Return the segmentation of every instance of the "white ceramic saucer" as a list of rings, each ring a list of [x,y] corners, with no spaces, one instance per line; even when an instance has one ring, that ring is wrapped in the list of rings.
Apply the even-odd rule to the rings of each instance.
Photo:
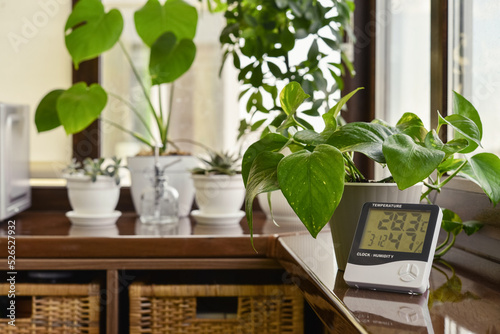
[[[209,214],[203,213],[198,210],[193,210],[190,215],[195,219],[198,224],[223,225],[231,225],[238,224],[245,215],[245,211],[239,211],[234,213],[228,214]]]
[[[84,214],[78,213],[74,211],[68,211],[66,215],[72,224],[80,226],[100,226],[113,225],[122,214],[120,211],[114,211],[108,214]]]

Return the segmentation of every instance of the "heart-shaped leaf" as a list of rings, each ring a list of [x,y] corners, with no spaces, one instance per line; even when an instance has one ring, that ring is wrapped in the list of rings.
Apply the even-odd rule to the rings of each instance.
[[[398,185],[399,189],[403,190],[413,185],[426,179],[438,166],[443,160],[445,156],[445,152],[431,148],[424,147],[414,142],[411,137],[405,134],[396,134],[386,139],[382,147],[383,153],[386,159],[387,165],[395,181]]]
[[[64,91],[60,89],[58,90],[54,90],[48,93],[41,101],[38,106],[36,110],[35,117],[35,122],[38,132],[42,132],[51,130],[61,125],[57,111],[57,101],[60,96]]]
[[[419,117],[415,114],[411,113],[404,113],[403,115],[397,123],[396,126],[397,129],[413,138],[418,141],[423,141],[427,134],[427,130],[425,128],[423,123]]]
[[[250,147],[246,150],[242,159],[242,175],[244,183],[246,186],[249,175],[251,167],[253,163],[256,158],[260,153],[265,151],[272,152],[276,152],[280,150],[287,144],[288,140],[287,138],[279,134],[273,133],[269,133],[258,141],[249,146]]]
[[[292,154],[282,159],[278,166],[278,181],[282,192],[290,205],[300,219],[313,237],[316,237],[320,230],[328,223],[339,203],[343,193],[345,173],[342,153],[337,149],[329,145],[321,144],[316,147],[313,152],[303,150]]]
[[[92,84],[89,88],[85,82],[81,82],[74,85],[61,94],[57,102],[57,110],[60,121],[64,128],[67,134],[72,134],[77,133],[83,130],[99,117],[107,102],[107,95],[103,88],[97,84]]]
[[[196,53],[196,47],[192,40],[184,39],[177,43],[177,40],[174,34],[170,32],[166,32],[157,39],[152,46],[149,65],[149,69],[153,86],[165,83],[169,83],[174,81],[188,71],[194,60]]]
[[[475,233],[481,229],[484,225],[481,221],[473,220],[469,221],[467,221],[463,223],[463,229],[465,233],[469,236]]]
[[[299,83],[295,82],[291,82],[286,85],[283,89],[280,94],[280,100],[281,106],[286,114],[289,116],[294,115],[297,109],[309,95],[305,93]]]
[[[478,133],[478,140],[481,141],[483,132],[482,123],[479,114],[473,105],[466,99],[461,95],[453,91],[453,114],[464,116],[470,120],[476,125]],[[469,147],[460,153],[468,153],[472,152],[477,148],[476,144],[471,143]],[[459,132],[454,134],[454,138],[457,139],[467,137],[467,132],[466,134]]]
[[[498,204],[500,201],[500,159],[497,155],[490,153],[479,153],[468,159],[468,164],[459,173],[471,180],[480,186],[490,199],[494,205]]]
[[[123,19],[121,14],[117,9],[113,9],[106,13],[100,0],[79,0],[75,6],[66,23],[65,31],[71,30],[65,37],[66,46],[73,60],[76,70],[82,61],[92,59],[98,56],[103,52],[112,48],[119,39],[123,29]]]
[[[149,0],[142,8],[135,12],[134,17],[135,26],[138,34],[145,44],[151,47],[160,36],[169,31],[173,33],[179,41],[186,39],[192,40],[196,33],[198,15],[195,8],[182,0],[167,0],[162,7],[158,0]]]
[[[469,142],[469,146],[465,149],[460,152],[463,153],[469,153],[475,150],[480,144],[482,134],[476,124],[470,119],[466,117],[461,115],[457,115],[453,114],[443,118],[439,114],[439,124],[447,124],[454,129],[454,139],[461,139],[466,138]]]
[[[386,138],[394,134],[395,129],[380,124],[372,123],[352,122],[341,127],[328,139],[327,143],[336,147],[342,152],[353,151],[363,153],[375,161],[385,164],[386,160],[382,151],[382,146]]]
[[[247,222],[250,230],[251,238],[253,235],[253,203],[256,196],[261,193],[280,189],[277,178],[277,168],[278,164],[283,157],[283,154],[274,152],[264,151],[257,155],[250,169],[249,174],[248,181],[246,185],[245,203],[245,207]]]

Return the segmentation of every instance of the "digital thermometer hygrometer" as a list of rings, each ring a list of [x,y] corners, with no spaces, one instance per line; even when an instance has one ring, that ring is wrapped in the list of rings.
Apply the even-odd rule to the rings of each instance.
[[[424,293],[427,289],[431,268],[443,213],[437,205],[413,204],[383,203],[368,202],[363,206],[344,275],[344,279],[349,286],[369,289],[413,293]]]

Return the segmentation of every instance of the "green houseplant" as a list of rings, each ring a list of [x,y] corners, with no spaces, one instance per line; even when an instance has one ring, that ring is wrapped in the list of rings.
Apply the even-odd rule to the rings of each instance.
[[[75,68],[83,61],[97,57],[118,45],[126,58],[139,85],[147,106],[138,106],[99,84],[88,85],[81,81],[66,89],[57,89],[50,92],[42,99],[37,108],[35,116],[35,122],[38,132],[44,132],[62,126],[68,135],[80,132],[98,118],[107,123],[129,134],[151,148],[151,154],[156,146],[161,146],[160,153],[171,152],[173,147],[174,154],[178,154],[178,149],[168,136],[171,125],[174,82],[190,69],[196,55],[196,47],[193,41],[198,23],[198,13],[194,7],[181,0],[168,0],[162,4],[157,0],[149,0],[134,13],[134,23],[137,34],[150,54],[147,68],[148,72],[145,81],[120,39],[123,28],[123,16],[119,10],[113,9],[106,12],[100,0],[80,0],[75,6],[64,27],[66,47],[73,61]],[[194,197],[194,190],[188,169],[195,166],[196,158],[189,156],[182,156],[182,161],[171,168],[167,173],[175,173],[175,177],[171,177],[172,185],[180,192],[180,216],[188,216]],[[128,157],[128,163],[132,179],[131,192],[135,208],[140,214],[140,196],[143,189],[147,186],[146,169],[153,167],[153,157]],[[115,120],[105,118],[101,114],[110,97],[124,103],[136,117],[143,131],[128,129]],[[150,88],[170,83],[169,101],[165,101],[160,97],[155,107],[151,99]],[[162,157],[162,164],[168,164],[172,157]]]
[[[246,102],[247,117],[240,121],[240,136],[249,131],[262,130],[264,134],[279,126],[286,116],[278,101],[278,86],[291,81],[297,81],[309,95],[314,96],[315,100],[303,114],[308,115],[319,115],[318,109],[329,108],[333,105],[333,93],[343,88],[342,76],[347,72],[354,74],[353,67],[344,49],[344,39],[347,31],[349,37],[353,37],[350,28],[351,15],[354,10],[354,1],[336,0],[328,2],[321,2],[313,0],[271,0],[267,1],[227,0],[227,7],[225,12],[226,24],[219,37],[224,51],[224,63],[231,58],[238,73],[238,79],[242,85],[240,99]],[[304,117],[295,119],[305,126],[310,127]]]
[[[289,129],[287,136],[279,133],[270,133],[249,147],[243,156],[242,173],[247,191],[245,205],[248,224],[252,229],[252,203],[256,195],[260,193],[281,190],[290,205],[313,237],[328,223],[342,198],[345,182],[367,182],[356,167],[352,158],[354,152],[364,154],[374,161],[387,167],[391,174],[390,178],[381,182],[395,182],[400,190],[406,189],[421,181],[428,187],[422,194],[422,199],[427,199],[431,191],[438,191],[455,176],[460,175],[478,183],[495,206],[500,200],[500,158],[492,153],[480,153],[470,156],[479,146],[482,135],[482,127],[479,115],[471,103],[455,92],[453,96],[453,114],[445,117],[439,116],[438,127],[429,131],[415,114],[405,113],[394,127],[380,120],[369,122],[357,122],[338,125],[337,120],[342,107],[357,90],[345,96],[323,116],[325,128],[320,132],[306,129],[294,119],[298,108],[308,96],[298,83],[292,82],[283,89],[280,95],[281,105],[288,116],[277,129]],[[439,256],[452,246],[456,234],[463,230],[470,235],[479,228],[477,224],[463,223],[451,210],[444,210],[443,227],[453,239],[440,246]],[[444,126],[454,130],[454,138],[444,144],[438,135]],[[293,153],[286,156],[279,152],[286,147],[291,148]],[[456,153],[462,153],[464,157],[456,157]]]
[[[129,101],[122,101],[121,97],[114,94],[98,84],[88,84],[80,82],[67,89],[59,89],[49,92],[38,105],[35,116],[35,122],[38,132],[44,132],[62,126],[67,134],[78,133],[87,127],[101,115],[109,96],[116,98],[127,104],[146,130],[147,136],[127,129],[111,120],[104,119],[104,121],[125,131],[153,149],[158,142],[162,144],[161,152],[167,151],[169,142],[168,133],[172,110],[165,111],[160,98],[159,107],[155,109],[150,98],[149,87],[173,82],[188,71],[194,60],[196,52],[196,47],[193,41],[196,31],[198,15],[194,7],[180,0],[168,0],[162,6],[158,0],[148,0],[143,7],[137,10],[134,15],[135,28],[144,45],[151,50],[148,67],[150,79],[148,84],[144,83],[123,44],[119,41],[123,28],[123,17],[119,10],[112,9],[106,13],[100,0],[80,0],[75,6],[65,25],[65,44],[77,70],[82,61],[92,59],[111,49],[115,44],[119,44],[131,66],[148,104],[147,111],[138,110]],[[148,123],[148,117],[153,121]]]
[[[63,170],[64,176],[67,182],[68,196],[70,204],[73,210],[66,214],[73,224],[77,225],[92,226],[96,226],[113,224],[121,214],[119,211],[114,211],[118,202],[120,193],[120,177],[119,170],[124,167],[121,163],[121,159],[112,158],[110,162],[106,162],[104,158],[95,159],[87,158],[81,163],[73,160],[69,166]]]
[[[195,188],[195,197],[199,210],[192,211],[192,215],[199,223],[206,224],[228,225],[239,224],[240,219],[245,215],[241,210],[245,195],[245,189],[241,175],[240,156],[241,155],[223,151],[217,152],[205,146],[208,156],[198,156],[203,166],[195,168],[191,170]]]

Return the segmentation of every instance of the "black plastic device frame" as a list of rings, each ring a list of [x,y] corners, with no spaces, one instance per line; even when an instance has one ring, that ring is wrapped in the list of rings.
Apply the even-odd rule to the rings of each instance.
[[[429,260],[429,255],[435,231],[440,208],[436,205],[426,204],[387,203],[372,202],[368,202],[363,205],[348,259],[348,263],[359,265],[376,265],[399,261],[410,260],[414,260],[426,262]],[[362,234],[364,230],[368,214],[371,209],[385,209],[397,211],[417,211],[430,212],[429,222],[424,242],[421,253],[416,253],[376,250],[362,249],[360,245]],[[374,257],[373,254],[390,255],[386,257]],[[359,252],[364,253],[365,256],[357,256]],[[368,257],[366,254],[370,254]]]

